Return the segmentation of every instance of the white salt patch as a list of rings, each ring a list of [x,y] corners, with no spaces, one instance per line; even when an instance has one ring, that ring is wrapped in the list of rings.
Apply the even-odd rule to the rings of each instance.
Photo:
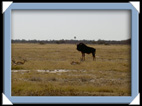
[[[12,70],[12,72],[18,72],[18,70]]]
[[[29,72],[29,70],[12,70],[12,72]]]
[[[35,70],[38,72],[46,73],[44,72],[51,73],[59,73],[73,71],[78,71],[76,70],[72,70],[60,69],[56,69],[54,70]],[[12,70],[12,72],[30,72],[30,70]],[[84,70],[83,71],[84,73]]]
[[[56,69],[54,70],[37,70],[37,72],[44,72],[55,73],[66,72],[71,71],[75,71],[73,70],[68,70],[60,69]]]

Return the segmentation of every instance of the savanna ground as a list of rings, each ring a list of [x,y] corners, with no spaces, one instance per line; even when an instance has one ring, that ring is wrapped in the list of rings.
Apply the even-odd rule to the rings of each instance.
[[[71,65],[71,61],[80,62],[81,54],[80,52],[76,50],[76,44],[43,44],[45,45],[37,44],[23,44],[12,44],[12,58],[16,61],[22,61],[22,59],[28,60],[22,65],[16,65],[12,64],[12,92],[11,96],[130,96],[131,94],[131,55],[130,53],[131,49],[130,45],[87,45],[96,48],[96,61],[93,61],[92,54],[86,54],[86,60],[81,62],[80,64]],[[69,70],[64,72],[57,72],[60,70]],[[43,70],[41,72],[36,70]]]

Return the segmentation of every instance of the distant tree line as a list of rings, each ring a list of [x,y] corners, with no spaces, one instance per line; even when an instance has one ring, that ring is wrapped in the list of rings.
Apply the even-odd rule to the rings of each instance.
[[[102,44],[106,45],[115,44],[131,44],[131,39],[117,41],[115,40],[102,40],[100,39],[96,41],[94,40],[63,40],[65,39],[57,40],[24,40],[26,39],[18,40],[20,39],[13,40],[13,38],[11,42],[14,43],[32,43],[47,44],[76,44],[81,42],[87,44]]]

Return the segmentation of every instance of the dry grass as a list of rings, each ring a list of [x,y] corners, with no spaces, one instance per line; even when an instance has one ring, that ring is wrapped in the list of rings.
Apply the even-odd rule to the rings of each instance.
[[[12,70],[30,70],[30,72],[12,72],[12,96],[131,96],[131,72],[130,65],[131,67],[130,60],[131,62],[130,53],[130,45],[87,45],[96,48],[96,61],[93,61],[92,55],[86,55],[86,61],[81,62],[81,64],[75,65],[69,64],[73,61],[77,61],[80,62],[81,54],[76,49],[76,45],[72,44],[47,44],[43,45],[37,44],[12,44],[12,58],[18,61],[25,59],[28,61],[23,65],[12,65]],[[72,71],[57,73],[45,73],[37,72],[38,69],[45,70],[66,69],[73,70],[77,71]]]

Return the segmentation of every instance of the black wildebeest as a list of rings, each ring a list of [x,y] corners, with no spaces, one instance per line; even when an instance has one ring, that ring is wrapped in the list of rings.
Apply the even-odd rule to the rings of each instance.
[[[77,45],[77,50],[81,52],[82,54],[82,60],[85,60],[85,53],[89,54],[92,53],[93,59],[94,61],[95,57],[96,49],[91,47],[86,46],[84,43],[80,43],[78,44]]]

